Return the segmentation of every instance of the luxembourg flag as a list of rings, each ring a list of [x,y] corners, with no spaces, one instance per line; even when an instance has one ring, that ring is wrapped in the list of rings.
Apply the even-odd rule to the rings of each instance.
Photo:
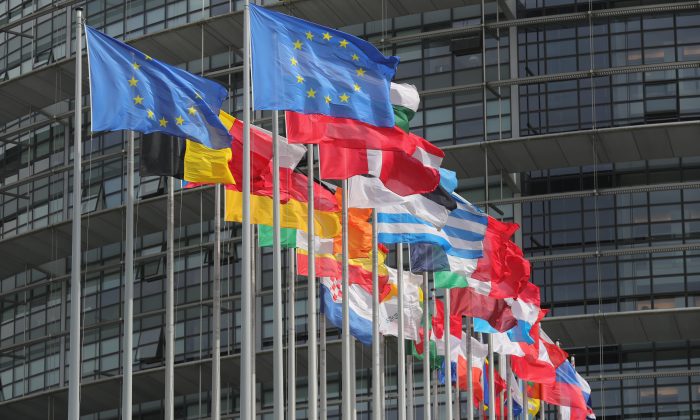
[[[368,292],[358,285],[352,285],[348,286],[349,296],[350,333],[361,342],[366,345],[371,345],[372,341],[372,320],[371,297]],[[331,324],[338,328],[342,328],[343,321],[342,304],[342,299],[345,298],[342,294],[342,283],[340,279],[333,279],[329,277],[323,277],[321,280],[321,310]]]
[[[584,420],[588,418],[592,415],[592,411],[589,407],[591,389],[588,383],[578,374],[573,366],[567,359],[556,370],[556,377],[554,383],[550,384],[542,384],[541,390],[542,394],[542,399],[547,402],[564,408],[563,412],[566,419],[577,420]]]

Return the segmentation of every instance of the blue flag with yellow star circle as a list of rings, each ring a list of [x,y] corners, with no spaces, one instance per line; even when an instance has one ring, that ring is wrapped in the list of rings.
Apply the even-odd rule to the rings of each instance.
[[[398,57],[386,57],[370,43],[352,35],[250,4],[250,17],[252,56],[253,100],[254,108],[260,110],[286,110],[309,114],[322,114],[334,117],[351,118],[377,126],[394,127],[394,114],[390,98],[390,84],[399,62]]]
[[[211,149],[229,148],[232,139],[218,117],[220,108],[227,95],[226,89],[220,84],[159,61],[137,50],[90,27],[85,25],[89,66],[92,131],[132,130],[146,133],[161,132],[198,142]]]

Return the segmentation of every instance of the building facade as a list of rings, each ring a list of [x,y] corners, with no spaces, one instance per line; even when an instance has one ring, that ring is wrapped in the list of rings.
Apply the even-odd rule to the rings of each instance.
[[[522,224],[517,238],[533,265],[532,280],[541,287],[543,306],[551,311],[543,326],[575,358],[577,369],[591,383],[593,404],[599,418],[700,418],[700,157],[700,5],[693,1],[609,0],[380,0],[294,0],[281,2],[264,0],[266,6],[353,33],[374,42],[384,53],[401,56],[396,82],[415,84],[421,93],[421,108],[412,121],[412,131],[445,148],[445,167],[458,171],[460,193],[498,217]],[[70,230],[72,167],[75,7],[84,7],[86,23],[161,60],[217,80],[230,89],[224,109],[237,116],[242,108],[242,0],[25,1],[0,0],[0,409],[0,418],[61,419],[66,417],[70,291]],[[88,108],[84,108],[83,129],[83,250],[82,412],[86,420],[119,418],[122,359],[123,238],[126,158],[123,132],[91,134]],[[204,188],[176,192],[176,418],[209,418],[211,380],[211,292],[214,189]],[[141,419],[163,418],[163,329],[165,314],[165,179],[136,176],[136,269],[134,319],[134,417]],[[226,223],[222,237],[222,410],[225,418],[234,418],[239,408],[238,391],[241,316],[255,317],[257,409],[262,418],[272,418],[272,266],[270,249],[255,249],[255,279],[240,279],[240,226]],[[295,286],[295,329],[297,348],[297,418],[306,418],[306,281],[300,277]],[[339,331],[327,329],[329,418],[340,418]],[[360,417],[370,410],[371,384],[369,350],[358,347],[357,398]],[[386,339],[386,417],[396,417],[395,341]],[[241,315],[240,282],[255,280],[255,314]],[[422,404],[420,365],[415,368],[416,405]],[[268,113],[254,112],[256,123],[269,124]]]

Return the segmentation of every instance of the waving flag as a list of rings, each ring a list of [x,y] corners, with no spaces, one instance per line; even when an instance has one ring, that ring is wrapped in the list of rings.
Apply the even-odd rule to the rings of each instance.
[[[404,322],[404,332],[406,340],[415,340],[419,339],[419,333],[423,312],[422,305],[424,296],[420,287],[422,283],[422,276],[417,276],[405,271],[403,272],[404,300],[403,314]],[[398,280],[398,270],[388,267],[387,268],[389,275],[389,283],[394,291],[390,296],[382,300],[379,310],[380,331],[383,335],[398,336],[398,324],[399,316],[397,282]]]
[[[195,183],[208,184],[216,183],[229,184],[236,183],[229,168],[229,164],[232,158],[231,148],[217,149],[210,149],[196,142],[167,135],[159,132],[144,135],[141,142],[139,163],[141,176],[169,176]]]
[[[567,359],[556,370],[556,377],[554,382],[550,384],[542,384],[541,388],[542,400],[552,404],[566,408],[564,411],[566,418],[573,420],[585,420],[592,411],[589,407],[589,403],[591,391],[589,384],[578,374],[573,366]]]
[[[460,347],[460,353],[457,360],[457,367],[459,386],[460,389],[464,390],[468,389],[468,377],[471,376],[471,384],[474,390],[475,401],[479,401],[483,399],[483,389],[481,383],[482,373],[482,369],[488,353],[488,345],[480,342],[471,336],[464,334]],[[467,340],[470,340],[472,349],[472,370],[470,375],[468,375],[467,368]]]
[[[560,365],[565,362],[568,356],[567,353],[554,344],[550,338],[542,331],[540,325],[536,324],[531,330],[531,334],[535,336],[535,344],[518,343],[520,347],[524,352],[524,356],[514,356],[511,358],[512,368],[515,374],[522,379],[535,382],[542,384],[549,384],[555,381],[556,368]]]
[[[487,228],[487,216],[470,203],[453,193],[453,197],[458,197],[456,209],[449,213],[447,222],[443,230],[449,238],[452,247],[443,251],[434,247],[430,248],[422,245],[412,246],[411,251],[417,255],[412,258],[412,269],[418,271],[431,271],[435,273],[435,287],[443,288],[460,287],[466,287],[468,283],[467,279],[477,268],[479,259],[483,256],[483,243],[485,232]],[[478,244],[475,251],[472,244]]]
[[[372,341],[372,309],[371,296],[367,291],[356,285],[349,285],[349,295],[350,334],[366,345],[371,345]],[[343,299],[348,298],[342,295],[342,282],[338,279],[333,279],[326,277],[321,279],[320,285],[321,291],[321,310],[331,324],[338,328],[342,328],[343,314],[342,307]]]
[[[92,131],[134,130],[144,133],[161,132],[177,137],[191,139],[211,149],[221,149],[230,147],[230,135],[218,117],[220,108],[227,95],[226,89],[220,84],[158,61],[130,46],[108,36],[89,26],[85,26],[89,67]]]
[[[336,117],[350,118],[378,126],[394,127],[394,116],[390,100],[390,82],[394,75],[399,61],[398,57],[385,57],[370,43],[349,34],[250,4],[250,12],[254,106],[260,110],[289,110],[309,114],[320,114]]]
[[[457,271],[462,270],[473,270],[472,266],[476,266],[476,260],[482,256],[482,243],[484,232],[486,228],[486,216],[478,209],[465,201],[458,200],[456,209],[449,214],[446,226],[440,231],[429,223],[411,214],[405,207],[397,206],[382,208],[378,214],[379,241],[383,243],[425,243],[439,245],[446,253],[450,264],[450,268]]]
[[[359,208],[375,208],[380,209],[387,206],[402,206],[411,214],[424,220],[437,228],[441,228],[446,224],[450,211],[456,208],[456,201],[445,193],[448,198],[443,201],[441,193],[417,194],[401,196],[388,189],[379,178],[360,176],[354,176],[348,179],[349,201],[350,207]]]
[[[299,229],[306,232],[308,228],[308,203],[293,199],[289,199],[286,203],[280,205],[281,217],[281,227]],[[317,210],[314,215],[315,231],[318,237],[331,238],[335,237],[341,234],[340,213],[336,211],[327,211]],[[272,225],[273,213],[272,198],[264,195],[251,194],[250,204],[251,208],[251,222],[255,224]],[[228,188],[225,191],[226,204],[225,221],[242,222],[242,193]]]

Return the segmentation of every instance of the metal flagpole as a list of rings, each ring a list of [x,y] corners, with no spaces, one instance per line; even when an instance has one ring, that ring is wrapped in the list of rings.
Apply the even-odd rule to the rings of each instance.
[[[513,394],[510,387],[516,385],[511,382],[512,380],[510,357],[506,355],[506,364],[507,386],[507,396],[508,420],[514,420],[513,401]]]
[[[446,418],[449,420],[453,420],[452,403],[451,364],[450,331],[450,315],[451,311],[450,304],[450,290],[445,288],[444,317],[444,327],[443,336],[445,351],[444,359],[445,363],[445,392],[447,400],[446,401]]]
[[[460,405],[460,395],[459,383],[458,379],[455,385],[453,415],[456,420],[460,420],[461,418]]]
[[[165,412],[165,420],[174,420],[174,313],[174,186],[175,178],[167,178],[167,184],[168,191],[167,200],[167,223],[166,264],[167,268],[166,283],[166,300],[165,304],[166,308],[165,333],[165,394],[164,398]]]
[[[319,353],[319,405],[319,416],[320,420],[327,420],[327,386],[326,355],[326,319],[325,314],[319,317],[319,328],[320,332],[319,345],[320,348]]]
[[[316,420],[318,417],[318,384],[317,380],[318,374],[317,335],[317,303],[316,294],[318,289],[315,270],[315,243],[314,188],[314,174],[315,170],[314,163],[314,145],[309,145],[307,155],[308,177],[308,261],[308,285],[307,294],[308,306],[307,310],[308,324],[308,369],[307,373],[308,381],[308,420]]]
[[[382,395],[380,390],[381,384],[380,377],[381,373],[381,361],[379,325],[379,291],[378,268],[378,211],[374,208],[372,218],[372,323],[373,327],[372,334],[372,419],[375,420],[380,420],[384,417],[381,408]]]
[[[251,276],[250,281],[252,293],[251,299],[253,311],[250,313],[251,321],[251,331],[256,331],[257,315],[255,301],[255,294],[258,289],[257,284],[258,273],[261,273],[261,257],[260,248],[256,249],[255,243],[256,241],[256,225],[252,224],[251,227],[251,245],[250,250],[251,254]],[[250,398],[251,406],[253,410],[253,416],[255,419],[255,412],[257,409],[257,381],[255,343],[251,342],[249,346],[251,353],[251,382],[252,386]]]
[[[506,375],[506,360],[505,362],[506,356],[499,353],[498,356],[499,364],[498,368],[501,378],[504,378]],[[505,400],[507,389],[502,391],[498,393],[499,412],[502,413],[501,416],[504,417],[503,413],[505,413]],[[508,379],[506,377],[506,383],[508,383]]]
[[[433,391],[433,418],[438,420],[439,416],[439,407],[438,386],[439,388],[438,373],[435,369],[433,381],[434,386]],[[436,314],[437,312],[437,296],[435,292],[433,292],[433,307]],[[429,339],[424,345],[425,346],[430,347],[430,343]]]
[[[381,366],[380,385],[380,395],[384,396],[386,387],[385,384],[386,377],[385,373],[385,369],[384,365]],[[380,334],[380,360],[383,361],[385,360],[385,355],[386,345],[385,336]],[[382,397],[381,400],[381,412],[385,414],[386,408],[386,402],[387,402],[386,398]]]
[[[414,387],[413,356],[409,354],[406,358],[406,372],[407,394],[407,420],[414,420]]]
[[[242,344],[240,368],[240,401],[241,406],[240,417],[244,420],[253,420],[255,416],[255,408],[251,398],[252,392],[252,357],[253,345],[252,323],[249,315],[253,310],[252,304],[251,277],[251,247],[252,241],[250,211],[250,110],[251,106],[250,53],[250,21],[249,0],[244,0],[243,80],[243,161],[242,176],[243,180],[242,195],[242,244],[241,277],[242,285],[241,292]]]
[[[81,342],[81,222],[82,177],[81,163],[82,155],[82,8],[76,8],[76,17],[75,84],[73,170],[73,201],[72,224],[71,294],[70,344],[68,416],[68,420],[78,420],[80,416]]]
[[[474,420],[474,399],[472,377],[472,336],[473,322],[472,317],[467,317],[467,330],[466,332],[468,336],[467,341],[467,420]]]
[[[126,202],[125,243],[125,263],[124,270],[125,274],[124,289],[124,306],[123,368],[122,415],[123,420],[132,420],[132,388],[133,366],[133,308],[134,262],[134,132],[130,130],[127,133]]]
[[[430,401],[430,342],[431,320],[429,310],[429,283],[428,272],[423,272],[423,290],[424,294],[423,317],[424,332],[423,341],[423,389],[424,403],[423,416],[425,420],[431,420]]]
[[[296,299],[295,295],[296,277],[296,255],[294,247],[288,250],[288,346],[288,373],[288,382],[287,384],[288,392],[287,396],[288,418],[293,419],[296,417],[296,340],[295,317],[295,303]]]
[[[280,187],[279,164],[279,128],[278,123],[279,111],[273,109],[272,114],[273,165],[273,259],[273,331],[273,418],[280,419],[284,417],[284,365],[283,342],[283,317],[281,243],[280,232],[281,228],[280,213]]]
[[[215,199],[215,242],[213,260],[214,265],[213,269],[212,318],[212,394],[212,401],[211,418],[214,420],[219,420],[221,415],[221,377],[220,373],[221,337],[221,184],[216,184],[214,189]]]
[[[355,337],[351,337],[351,358],[350,356],[351,364],[350,370],[351,372],[351,382],[353,399],[352,410],[352,420],[357,420],[357,406],[354,401],[357,395],[356,382],[357,377],[356,372],[356,341]]]
[[[351,374],[350,369],[351,343],[349,313],[349,272],[348,215],[348,181],[343,179],[342,184],[342,318],[342,386],[341,390],[342,394],[342,419],[351,419],[354,402],[354,397],[351,392],[352,388]]]
[[[520,380],[519,381],[519,386],[523,395],[523,405],[522,409],[523,419],[525,420],[529,420],[529,413],[528,408],[529,406],[527,392],[527,385],[526,381]]]
[[[489,414],[489,420],[495,420],[496,408],[495,394],[494,379],[495,379],[494,374],[495,374],[494,363],[493,343],[492,334],[487,334],[488,340],[488,372],[489,376],[488,381],[489,403],[488,416]]]
[[[542,400],[540,400],[540,418],[544,420],[546,417],[546,403]]]
[[[398,300],[398,364],[398,420],[406,420],[406,382],[405,359],[404,318],[403,312],[404,308],[403,268],[403,244],[399,242],[396,246],[397,258],[397,270],[398,274],[397,278]]]

